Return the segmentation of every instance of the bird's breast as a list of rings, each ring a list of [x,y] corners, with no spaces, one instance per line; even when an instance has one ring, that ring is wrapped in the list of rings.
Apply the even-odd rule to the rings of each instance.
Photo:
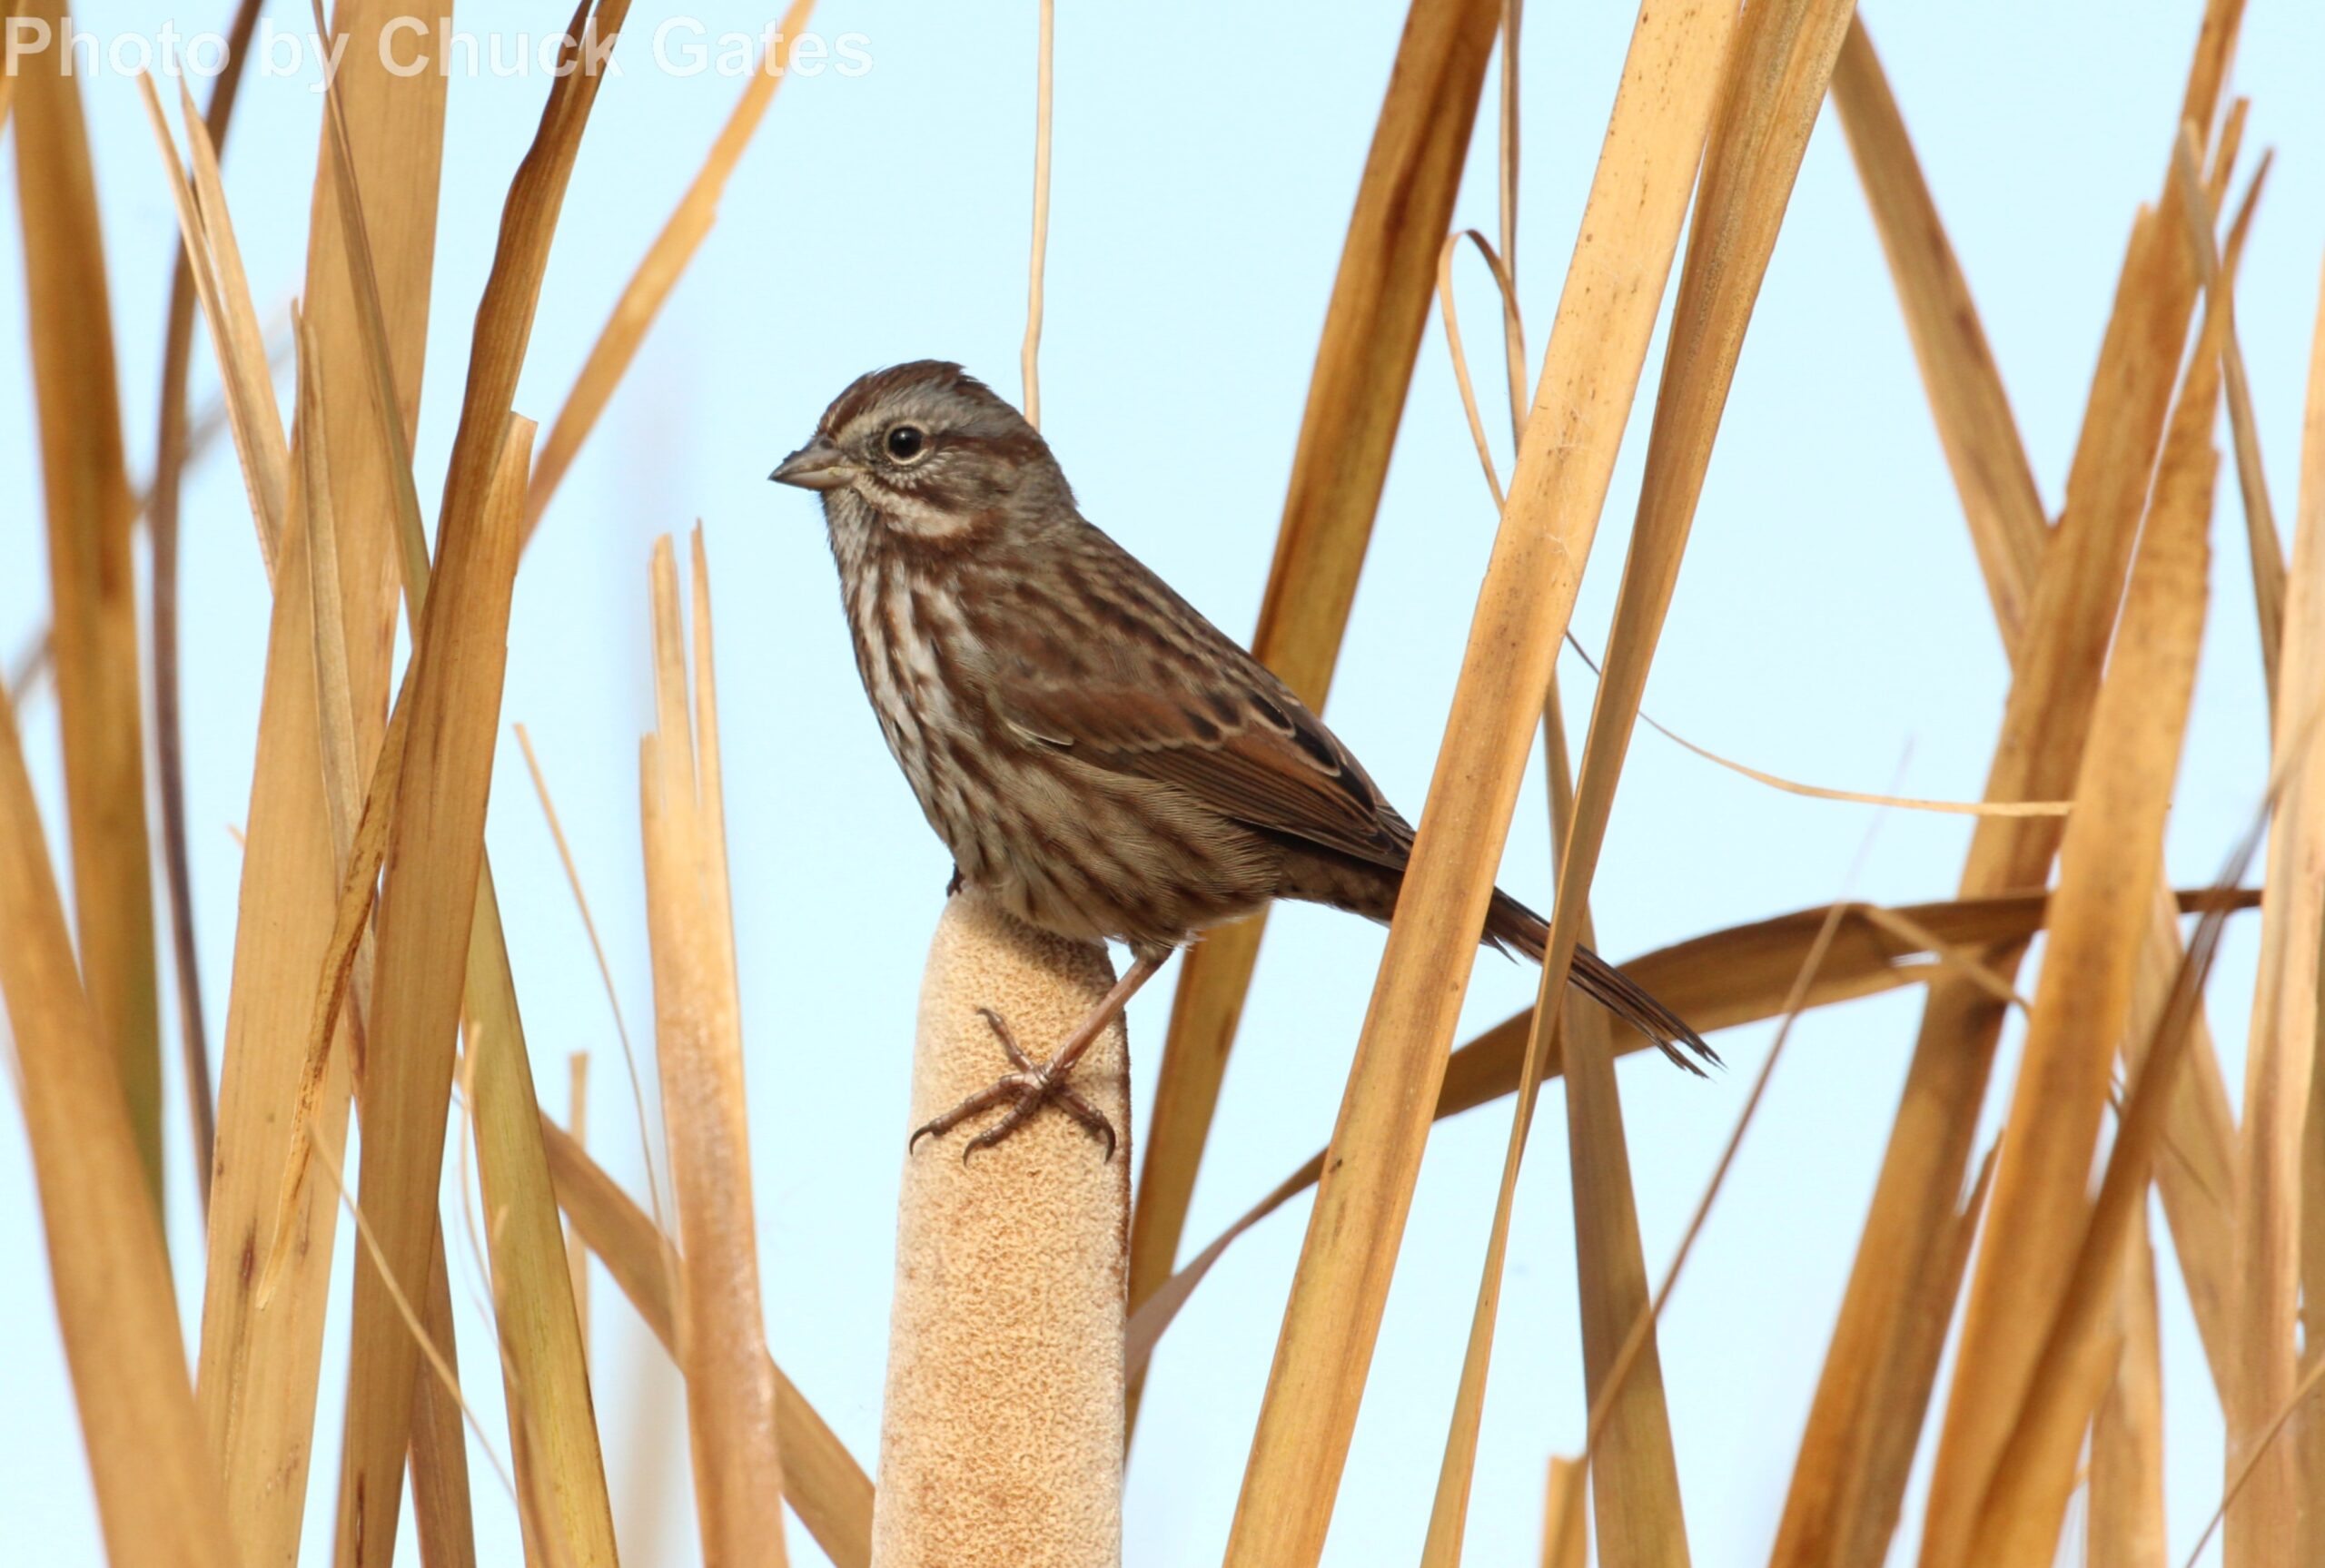
[[[999,786],[995,774],[1006,761],[994,754],[996,745],[1014,749],[998,732],[972,681],[976,638],[960,613],[958,587],[903,563],[873,556],[846,575],[845,594],[860,675],[886,743],[930,823],[967,872],[992,855],[989,823]]]

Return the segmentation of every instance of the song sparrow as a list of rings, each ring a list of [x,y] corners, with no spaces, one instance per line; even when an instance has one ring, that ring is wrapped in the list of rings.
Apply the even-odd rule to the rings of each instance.
[[[963,1156],[1002,1139],[1046,1103],[1055,1103],[1114,1149],[1113,1128],[1064,1081],[1075,1061],[1176,948],[1277,898],[1306,899],[1388,922],[1412,849],[1413,833],[1338,738],[1277,678],[1083,515],[1047,444],[1020,413],[955,364],[923,360],[867,373],[829,405],[811,441],[782,461],[771,478],[821,493],[860,674],[889,746],[956,865],[955,883],[981,890],[1027,923],[1076,939],[1125,942],[1135,961],[1096,1010],[1044,1061],[1023,1050],[1001,1019],[986,1014],[1014,1070],[913,1135],[938,1137],[978,1112],[1006,1104],[1009,1113],[971,1140]],[[1690,1070],[1717,1057],[1687,1023],[1587,948],[1576,954],[1574,983]],[[1541,960],[1547,930],[1542,919],[1497,888],[1483,932],[1485,942]]]

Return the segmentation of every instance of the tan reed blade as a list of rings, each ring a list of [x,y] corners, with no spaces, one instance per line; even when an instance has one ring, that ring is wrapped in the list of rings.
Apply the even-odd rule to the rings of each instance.
[[[550,831],[607,997],[608,1011],[621,1050],[637,1118],[638,1146],[647,1180],[649,1207],[658,1229],[664,1224],[660,1187],[642,1079],[607,953],[579,877],[579,869],[552,799],[546,778],[525,725],[518,723],[513,729]],[[577,1139],[581,1136],[577,1127],[572,1133]]]
[[[1603,501],[1709,121],[1733,16],[1723,5],[1642,10],[1541,377],[1476,619],[1429,802],[1355,1060],[1284,1321],[1226,1556],[1232,1568],[1307,1568],[1321,1553],[1440,1080],[1528,749]]]
[[[569,1223],[564,1235],[569,1279],[586,1368],[590,1343],[590,1296],[587,1243]],[[589,1137],[589,1071],[590,1058],[586,1050],[568,1053],[568,1119],[564,1129],[578,1147],[586,1149]]]
[[[1038,0],[1036,104],[1031,244],[1029,255],[1026,322],[1021,350],[1022,411],[1028,423],[1039,427],[1040,403],[1038,364],[1044,306],[1044,279],[1049,224],[1052,144],[1055,0]]]
[[[571,192],[652,237],[603,321],[539,458],[510,413],[600,77],[539,80],[540,126],[493,229],[441,236],[471,264],[497,244],[468,350],[427,367],[448,74],[387,70],[376,44],[401,0],[320,0],[300,20],[345,44],[312,110],[315,180],[220,167],[230,76],[204,114],[158,67],[138,94],[166,159],[101,191],[107,107],[140,108],[24,56],[0,69],[0,136],[15,135],[30,345],[26,433],[52,570],[0,694],[0,1058],[15,1068],[45,1257],[110,1562],[298,1568],[335,1253],[356,1279],[340,1536],[328,1550],[481,1568],[514,1521],[528,1568],[616,1568],[603,1445],[668,1458],[684,1368],[705,1557],[721,1565],[780,1559],[788,1504],[838,1568],[992,1554],[1116,1568],[1170,1539],[1123,1475],[1140,1386],[1168,1329],[1240,1237],[1318,1188],[1226,1555],[1237,1568],[1321,1559],[1420,1155],[1436,1121],[1511,1096],[1511,1132],[1428,1524],[1389,1551],[1455,1568],[1469,1520],[1530,1511],[1557,1405],[1492,1388],[1504,1256],[1526,1258],[1514,1194],[1537,1092],[1565,1101],[1593,1398],[1580,1456],[1549,1459],[1540,1534],[1514,1553],[1549,1568],[1699,1560],[1734,1551],[1678,1498],[1710,1495],[1700,1398],[1650,1296],[1618,1060],[1645,1043],[1564,995],[1553,962],[1535,1003],[1447,1050],[1534,725],[1547,744],[1558,941],[1598,947],[1591,874],[1734,359],[1802,143],[1829,95],[1885,259],[2012,680],[1983,799],[1887,798],[1715,762],[1793,794],[1974,818],[1957,897],[1758,918],[1649,952],[1630,977],[1704,1031],[1921,987],[1913,1047],[1862,1031],[1824,1043],[1904,1090],[1771,1549],[1774,1568],[1875,1568],[1917,1540],[1924,1568],[2259,1568],[2325,1561],[2325,324],[2313,341],[2297,501],[2271,494],[2261,417],[2286,413],[2274,225],[2254,222],[2275,133],[2234,94],[2242,0],[2186,0],[2193,46],[2169,167],[2130,229],[2068,479],[2048,500],[2051,409],[2021,432],[1971,279],[2026,258],[1970,246],[1964,220],[2027,177],[1949,189],[1954,151],[1909,135],[1902,107],[1848,0],[1644,5],[1587,207],[1541,211],[1581,242],[1530,394],[1518,291],[1520,0],[1414,0],[1344,105],[1380,110],[1345,231],[1255,642],[1313,705],[1323,704],[1398,431],[1432,289],[1500,524],[1416,865],[1332,1140],[1182,1261],[1185,1225],[1261,937],[1259,920],[1212,933],[1183,964],[1132,1213],[1121,1165],[1061,1117],[1024,1197],[925,1145],[908,1164],[892,1399],[879,1494],[769,1353],[803,1282],[759,1250],[796,1194],[752,1189],[740,1061],[769,1089],[798,1041],[752,1041],[747,1060],[699,537],[655,560],[657,730],[643,800],[661,1065],[680,1172],[667,1216],[650,1149],[635,1196],[543,1114],[504,928],[537,916],[547,885],[497,885],[480,843],[504,630],[522,548],[708,242],[813,1],[793,0],[681,183]],[[2257,885],[2174,892],[2159,851],[2201,616],[2207,538],[2250,558],[2274,781]],[[169,1131],[162,1109],[145,814],[159,807],[184,1057],[206,1079],[184,852],[184,751],[249,767],[213,1133]],[[1598,524],[1679,237],[1689,222],[1640,521],[1578,782],[1559,714],[1558,643]],[[263,660],[212,658],[213,606],[188,603],[182,639],[242,691],[190,690],[177,735],[179,525],[271,594]],[[1034,259],[1023,349],[1028,413],[1038,384],[1054,107],[1075,113],[1075,12],[1035,0]],[[1454,313],[1455,251],[1486,262],[1500,312],[1517,471],[1498,468]],[[2202,998],[2231,913],[2261,911],[2249,1037],[2216,1049]],[[592,1387],[589,1252],[658,1341]],[[161,1132],[216,1187],[172,1273],[153,1202]],[[467,381],[440,508],[416,486],[422,377]],[[1499,222],[1455,214],[1498,35],[1499,168],[1474,180]],[[990,1003],[1006,940],[946,947],[931,975],[963,1007]],[[126,470],[119,419],[143,418],[139,356],[163,360],[161,439],[147,485]],[[448,1253],[439,1199],[445,1103],[479,1166]],[[168,202],[144,252],[106,255],[98,197]],[[223,514],[188,478],[206,440],[232,439],[242,490]],[[1000,1070],[980,1025],[929,1016],[964,1076]],[[993,1317],[1039,1346],[1004,1369],[1054,1405],[1000,1398]],[[793,1366],[853,1434],[877,1394]],[[2182,1427],[2217,1398],[2229,1435],[2218,1474]],[[1536,8],[1537,104],[1570,20]],[[218,712],[255,705],[254,751],[222,759]],[[616,29],[627,0],[570,0],[549,22]],[[448,2],[398,52],[457,56]],[[633,1556],[675,1510],[624,1494]],[[153,657],[155,795],[148,797],[140,642]],[[507,1416],[480,1423],[463,1397],[498,1364]],[[63,25],[70,0],[0,0],[11,19]],[[2026,1063],[1999,1097],[2004,1030],[2027,1031]],[[2170,1325],[2192,1317],[2204,1366],[2181,1366]],[[211,19],[255,47],[258,0]],[[2163,1507],[2193,1474],[2214,1518]],[[193,1368],[173,1301],[202,1300]],[[2241,515],[2213,516],[2227,447]]]
[[[1927,981],[1950,968],[1919,940],[1902,937],[1899,930],[1915,930],[1963,952],[2020,944],[2042,928],[2046,904],[2042,894],[1890,909],[1849,904],[1800,1004],[1804,1011]],[[1623,971],[1705,1031],[1721,1030],[1780,1017],[1832,906],[1818,907],[1709,934],[1626,962]],[[1194,1287],[1236,1238],[1317,1182],[1326,1155],[1321,1149],[1217,1237],[1134,1310],[1128,1329],[1130,1366],[1134,1376]],[[1515,1091],[1534,1015],[1530,1010],[1504,1021],[1451,1053],[1432,1117],[1440,1121]],[[2179,895],[2182,912],[2211,907],[2217,895],[2202,889]],[[1626,1031],[1616,1043],[1627,1054],[1649,1048],[1646,1038]],[[1542,1064],[1545,1081],[1563,1074],[1562,1059],[1553,1050]],[[2231,895],[2236,911],[2259,908],[2258,894],[2247,891]]]
[[[72,1375],[108,1554],[125,1568],[232,1568],[237,1562],[213,1466],[196,1419],[160,1223],[115,1072],[81,984],[25,764],[12,703],[0,692],[0,987],[13,1034],[22,1107],[36,1173],[57,1316]]]
[[[2213,910],[2200,922],[2149,1039],[2063,1288],[2026,1387],[2026,1394],[1980,1505],[1970,1551],[1973,1561],[2043,1564],[2054,1560],[2062,1519],[2076,1484],[2075,1467],[2082,1438],[2129,1334],[2110,1317],[2122,1271],[2142,1228],[2153,1165],[2162,1147],[2173,1090],[2172,1080],[2194,1036],[2186,1025],[2199,1005],[2225,927],[2225,912]],[[2241,881],[2258,849],[2262,820],[2258,815],[2229,859],[2223,883]],[[2161,554],[2187,548],[2182,538],[2165,545]]]
[[[544,1119],[543,1137],[560,1203],[579,1235],[667,1351],[676,1356],[676,1326],[672,1283],[681,1265],[677,1249],[647,1213],[561,1129]],[[776,1425],[786,1484],[786,1496],[817,1543],[840,1568],[868,1568],[874,1493],[871,1479],[779,1366],[775,1366]]]
[[[2221,329],[2222,373],[2245,518],[2264,676],[2273,714],[2279,693],[2287,586],[2285,558],[2262,465],[2248,372],[2234,321],[2234,282],[2250,227],[2273,157],[2265,153],[2255,169],[2224,243],[2214,240],[2217,200],[2209,194],[2185,208],[2191,247],[2206,295],[2206,330],[2214,314],[2226,318]],[[2223,175],[2231,163],[2226,129],[2213,162]]]
[[[2015,646],[2051,529],[2011,408],[1962,267],[1950,242],[1862,17],[1853,18],[1834,71],[1830,95],[1854,158],[1896,288],[1941,443],[1954,476],[2006,647]]]
[[[1895,1126],[1805,1435],[1773,1561],[1780,1568],[1833,1562],[1870,1566],[1886,1554],[1949,1317],[1926,1305],[1951,1266],[1945,1252],[1988,1077],[2001,1009],[1983,990],[1959,981],[1933,987]],[[2134,226],[2069,480],[2067,508],[2044,556],[2019,636],[2005,639],[2015,671],[1987,791],[1990,798],[2062,797],[2079,769],[2101,658],[2110,635],[2192,305],[2195,283],[2182,245],[2165,243],[2164,215],[2147,212]],[[2044,881],[2061,829],[2056,821],[1981,819],[1963,879],[1964,895],[1978,896]],[[2209,31],[2190,74],[2190,100],[2208,124],[2218,99],[2225,47]],[[2176,933],[2160,927],[2142,965],[2153,970],[2159,937],[2176,949]],[[2005,976],[2014,972],[2019,953],[2007,949],[1993,961]],[[2177,179],[2166,182],[2166,205],[2182,199]]]
[[[1797,169],[1853,6],[1845,0],[1786,0],[1752,9],[1730,47],[1727,81],[1712,123],[1650,438],[1644,484],[1561,863],[1538,1010],[1561,989],[1588,919],[1586,901],[1647,674],[1667,608],[1738,353]],[[1596,1406],[1607,1395],[1620,1345],[1647,1308],[1647,1283],[1608,1031],[1587,1027],[1567,1031],[1567,1097],[1587,1379]],[[1684,1563],[1689,1558],[1651,1322],[1631,1375],[1615,1387],[1590,1457],[1600,1555],[1608,1564]],[[1536,1040],[1519,1093],[1464,1376],[1465,1446],[1474,1446],[1500,1261],[1542,1048]]]
[[[2050,1561],[2074,1472],[2074,1446],[2104,1385],[2075,1380],[2065,1452],[2051,1446],[2010,1465],[2003,1460],[2044,1353],[2044,1337],[2067,1297],[2076,1247],[2089,1222],[2088,1178],[2119,1040],[2131,1018],[2149,892],[2162,872],[2163,826],[2179,764],[2205,616],[2211,485],[2172,483],[2175,470],[2208,478],[2217,457],[2208,443],[2218,378],[2199,355],[2181,399],[2203,409],[2201,451],[2177,455],[2169,442],[2125,595],[2122,621],[2096,703],[2075,791],[2079,809],[2066,823],[2048,942],[1964,1315],[1954,1379],[1939,1444],[1922,1561],[1930,1568],[2026,1560],[2038,1541],[2042,1563]],[[1991,1509],[1991,1492],[2006,1468],[2016,1473],[2026,1497],[1999,1515]],[[2118,1274],[2112,1254],[2084,1288],[2096,1297]],[[2105,1376],[2109,1362],[2083,1346],[2084,1378]],[[2152,1090],[2160,1113],[2170,1082],[2162,1078]]]
[[[1323,711],[1424,331],[1436,251],[1449,222],[1482,88],[1498,7],[1491,0],[1416,0],[1408,15],[1349,226],[1313,371],[1274,555],[1250,649],[1315,711]],[[1143,1303],[1173,1271],[1188,1208],[1264,929],[1265,914],[1216,931],[1182,958],[1132,1216],[1130,1301]],[[1135,1422],[1139,1377],[1133,1376],[1131,1421]]]
[[[527,503],[526,540],[529,544],[565,475],[598,422],[656,319],[715,223],[727,182],[750,144],[783,78],[791,50],[812,12],[814,0],[794,0],[777,25],[777,45],[763,57],[688,188],[625,288],[552,425],[536,460]]]
[[[411,723],[384,855],[359,1199],[380,1244],[357,1269],[345,1443],[341,1478],[337,1556],[343,1568],[383,1555],[394,1538],[418,1350],[398,1326],[386,1273],[410,1295],[425,1277],[437,1231],[437,1200],[469,934],[477,900],[493,739],[496,735],[530,421],[507,417],[493,481],[472,515],[447,514],[437,580],[412,657]]]
[[[2122,1336],[2106,1391],[2092,1419],[2084,1547],[2091,1568],[2168,1568],[2164,1494],[2164,1435],[2155,1258],[2144,1214],[2136,1218],[2122,1267],[2115,1310]]]
[[[2292,621],[2290,585],[2288,621],[2313,665],[2325,616],[2325,311],[2312,330],[2303,429],[2294,555],[2294,577],[2303,584],[2297,600],[2301,619]],[[2304,1386],[2311,1386],[2325,1363],[2314,1351],[2325,1336],[2318,1327],[2320,1306],[2325,1306],[2325,1201],[2317,1198],[2325,1192],[2325,1075],[2313,1060],[2300,1183],[2304,1197],[2300,1231],[2300,1267],[2311,1366],[2304,1371]],[[2325,1440],[2312,1429],[2301,1450],[2301,1484],[2306,1497],[2325,1496]],[[2310,1559],[2325,1553],[2325,1510],[2311,1508],[2304,1514],[2300,1551]],[[2319,678],[2312,666],[2304,678]]]
[[[240,1157],[224,1164],[213,1198],[199,1389],[245,1559],[254,1568],[289,1568],[298,1558],[335,1216],[328,1193],[303,1193],[281,1229],[298,1239],[265,1307],[258,1305],[259,1268],[277,1233],[281,1173],[312,1133],[335,1148],[344,1141],[352,1031],[331,1050],[312,1116],[284,1114],[304,1070],[305,1044],[340,877],[322,764],[314,630],[320,613],[308,571],[293,565],[275,601],[243,868],[242,907],[276,912],[281,930],[248,920],[239,926],[221,1073],[220,1139]],[[340,560],[339,621],[367,633],[351,637],[344,658],[361,768],[377,753],[388,687],[386,628],[394,609],[382,572],[395,545],[374,498],[383,487],[369,417],[370,383],[351,344],[346,276],[335,222],[312,227],[304,314],[326,406],[322,426]],[[346,0],[337,20],[351,40],[331,96],[348,106],[366,177],[364,202],[390,246],[377,259],[398,301],[396,406],[415,416],[430,273],[445,82],[434,73],[399,78],[377,67],[377,49],[363,46],[401,7],[381,0]],[[450,1428],[422,1440],[419,1451],[440,1458],[419,1474],[419,1514],[439,1553],[468,1539],[464,1446],[454,1410]],[[431,1322],[449,1322],[450,1297],[430,1292]],[[427,1424],[440,1408],[424,1387],[413,1396]],[[333,161],[323,158],[317,179],[329,192]]]
[[[1587,1474],[1581,1461],[1554,1455],[1549,1463],[1543,1533],[1542,1568],[1588,1568],[1588,1533]]]
[[[292,570],[303,570],[312,624],[312,657],[326,809],[333,859],[344,864],[358,836],[357,742],[345,621],[339,598],[342,577],[315,341],[299,317],[301,439],[296,444],[298,484],[291,484],[264,361],[207,131],[184,99],[184,130],[193,155],[193,189],[181,176],[151,82],[144,84],[148,112],[164,148],[197,289],[230,378],[229,409],[267,559],[286,554]],[[448,1391],[423,1378],[413,1387],[411,1460],[419,1522],[437,1557],[450,1562],[472,1556],[462,1431]],[[261,1408],[289,1422],[233,1432],[255,1455],[294,1444],[290,1473],[300,1474],[312,1412],[312,1370],[295,1372],[286,1397]],[[303,1070],[292,1129],[294,1170],[304,1169],[307,1149],[344,1107],[343,1090],[331,1089],[329,1064],[318,1059],[312,1070]],[[295,1185],[285,1188],[277,1210],[274,1244],[256,1293],[260,1307],[269,1307],[303,1228]],[[423,1297],[430,1339],[453,1355],[440,1238],[430,1237],[431,1288]],[[291,1550],[297,1528],[295,1494],[253,1522],[277,1533],[261,1540],[269,1550]],[[370,953],[359,929],[351,981],[358,1030],[369,1013]],[[554,1215],[544,1173],[536,1209]],[[532,1380],[552,1398],[561,1386],[545,1376]],[[530,1341],[520,1332],[513,1338],[520,1352]],[[392,1411],[366,1416],[385,1423]]]
[[[658,539],[653,558],[656,730],[640,746],[640,776],[662,1100],[685,1273],[678,1344],[687,1383],[696,1492],[706,1561],[723,1567],[784,1563],[781,1460],[776,1442],[777,1388],[765,1348],[743,1078],[742,1047],[709,649],[711,609],[698,533],[692,585],[696,637],[691,706],[676,567],[668,538]]]
[[[52,602],[52,658],[63,734],[76,943],[100,1039],[113,1054],[150,1194],[158,1212],[163,1190],[158,1002],[151,867],[145,809],[140,644],[131,534],[136,508],[125,473],[104,245],[78,78],[65,73],[64,50],[51,46],[15,57],[14,121],[35,407],[38,417]],[[15,16],[59,34],[69,22],[65,0],[19,0]]]
[[[156,774],[183,1066],[187,1088],[199,1196],[206,1223],[215,1159],[216,1116],[208,1031],[194,926],[185,804],[180,658],[179,547],[183,472],[197,448],[187,409],[196,301],[193,262],[182,240],[172,271],[153,473],[144,498],[152,553],[152,634]],[[213,145],[223,143],[263,0],[240,0],[224,38],[226,55],[213,85],[203,121]]]
[[[2304,1550],[2325,1542],[2314,1484],[2325,1472],[2325,1442],[2311,1433],[2297,1443],[2263,1444],[2307,1369],[2294,1342],[2297,1323],[2310,1328],[2305,1362],[2319,1363],[2319,1304],[2313,1293],[2297,1312],[2304,1283],[2312,1293],[2325,1276],[2325,1199],[2313,1178],[2325,1165],[2325,1124],[2317,1118],[2320,939],[2325,937],[2325,764],[2320,761],[2316,718],[2325,697],[2325,315],[2312,341],[2296,528],[2275,710],[2273,769],[2282,779],[2270,829],[2261,949],[2246,1066],[2244,1121],[2236,1155],[2236,1279],[2233,1373],[2223,1386],[2230,1474],[2248,1462],[2252,1469],[2225,1513],[2225,1561],[2236,1568],[2269,1568],[2302,1562]]]

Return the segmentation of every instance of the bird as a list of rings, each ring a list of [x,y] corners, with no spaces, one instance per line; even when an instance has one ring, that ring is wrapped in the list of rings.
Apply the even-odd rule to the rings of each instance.
[[[1083,514],[1050,445],[1016,409],[955,362],[921,360],[865,373],[829,403],[810,439],[773,469],[773,481],[819,493],[859,675],[887,745],[955,867],[950,892],[973,888],[1028,925],[1073,940],[1125,943],[1133,961],[1100,1002],[1046,1057],[1025,1049],[997,1013],[984,1014],[1011,1068],[990,1087],[915,1130],[910,1148],[996,1108],[1006,1111],[965,1142],[964,1159],[1006,1139],[1047,1104],[1073,1117],[1113,1153],[1113,1128],[1068,1081],[1074,1063],[1172,955],[1209,930],[1291,898],[1389,922],[1412,852],[1415,833],[1340,738],[1277,676]],[[1692,1072],[1719,1059],[1686,1021],[1588,947],[1577,949],[1573,983]],[[1495,888],[1480,940],[1541,962],[1548,932],[1541,916]]]

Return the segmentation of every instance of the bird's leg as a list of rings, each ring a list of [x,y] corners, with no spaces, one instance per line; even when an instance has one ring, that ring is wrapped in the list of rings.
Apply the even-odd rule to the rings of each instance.
[[[1167,962],[1171,949],[1142,954],[1045,1061],[1036,1061],[1020,1047],[1006,1021],[990,1009],[978,1010],[994,1031],[1014,1070],[914,1131],[907,1148],[915,1148],[923,1137],[941,1137],[969,1118],[996,1106],[1008,1105],[1008,1113],[968,1141],[962,1159],[1003,1141],[1046,1105],[1052,1102],[1104,1143],[1107,1159],[1111,1159],[1118,1142],[1109,1119],[1064,1081],[1078,1060],[1123,1011],[1130,1000]]]

